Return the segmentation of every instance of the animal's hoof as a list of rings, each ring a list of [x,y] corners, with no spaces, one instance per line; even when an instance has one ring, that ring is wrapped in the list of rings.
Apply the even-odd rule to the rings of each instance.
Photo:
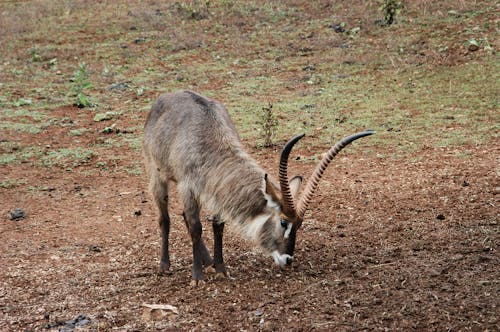
[[[196,288],[196,287],[200,287],[204,286],[205,282],[204,280],[195,280],[195,279],[190,282],[191,287]]]
[[[160,264],[159,271],[160,274],[169,274],[170,272],[170,264],[165,262],[161,262]]]
[[[215,277],[216,280],[235,280],[235,278],[230,276],[230,274],[226,271],[224,272],[216,272]]]

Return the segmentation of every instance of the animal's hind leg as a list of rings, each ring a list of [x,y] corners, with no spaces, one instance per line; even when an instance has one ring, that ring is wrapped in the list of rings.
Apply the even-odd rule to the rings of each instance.
[[[150,186],[150,190],[153,196],[155,202],[158,207],[160,215],[159,218],[159,224],[161,231],[162,244],[161,245],[161,251],[160,268],[159,266],[160,273],[164,273],[168,271],[170,267],[169,248],[169,240],[170,220],[168,212],[168,182],[163,181],[159,178],[159,174],[155,171],[151,173]]]
[[[214,262],[211,256],[209,251],[206,246],[203,239],[201,237],[200,242],[200,251],[202,262],[203,267],[213,266]],[[187,222],[185,211],[183,214],[184,221],[188,230],[189,233],[190,231],[190,227],[188,221]]]

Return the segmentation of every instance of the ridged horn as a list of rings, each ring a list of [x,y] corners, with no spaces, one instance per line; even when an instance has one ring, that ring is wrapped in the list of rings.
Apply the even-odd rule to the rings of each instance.
[[[290,217],[294,217],[297,215],[292,195],[290,190],[288,176],[287,172],[288,164],[288,158],[291,151],[293,147],[299,140],[305,136],[305,134],[300,134],[295,136],[287,142],[283,148],[280,159],[279,168],[279,178],[280,186],[282,197],[282,208],[284,214]]]
[[[303,219],[304,215],[317,188],[320,180],[324,172],[330,163],[337,154],[345,147],[349,144],[358,139],[367,136],[374,134],[374,131],[368,130],[363,132],[362,132],[351,135],[344,138],[335,144],[328,152],[325,156],[317,166],[314,172],[309,180],[299,201],[297,207],[297,215],[299,219]]]

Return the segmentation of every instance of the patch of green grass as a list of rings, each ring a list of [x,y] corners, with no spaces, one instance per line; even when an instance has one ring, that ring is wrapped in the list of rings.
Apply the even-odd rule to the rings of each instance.
[[[106,161],[100,161],[96,163],[96,167],[102,170],[107,171],[109,170],[109,167]]]
[[[101,147],[107,148],[120,147],[123,145],[122,141],[119,139],[118,139],[111,137],[99,137],[97,140],[98,146]]]
[[[123,167],[122,168],[125,172],[131,175],[142,175],[144,172],[142,165],[138,164],[134,164],[136,165],[131,165]]]
[[[0,130],[7,130],[25,133],[33,134],[37,134],[41,132],[46,128],[54,124],[50,120],[46,120],[48,116],[42,112],[23,109],[12,110],[10,109],[4,109],[0,114]]]
[[[124,134],[123,139],[128,145],[132,150],[137,151],[141,151],[142,149],[142,136],[129,135],[125,135]]]
[[[0,130],[8,130],[20,132],[23,132],[31,134],[37,134],[43,131],[40,125],[38,125],[27,123],[19,123],[7,121],[2,121],[0,124]]]
[[[45,120],[47,117],[47,115],[41,112],[37,111],[30,110],[24,109],[18,109],[14,110],[8,109],[4,109],[0,114],[0,119],[7,119],[18,118],[23,117],[30,118],[34,121],[39,122]]]
[[[100,103],[102,110],[118,111],[127,119],[139,120],[159,92],[189,88],[221,100],[227,105],[243,139],[255,141],[262,134],[255,118],[269,102],[273,104],[279,123],[275,137],[277,142],[284,141],[299,132],[306,132],[310,143],[326,145],[345,135],[367,128],[376,130],[378,134],[363,141],[363,145],[394,148],[398,154],[412,153],[426,146],[460,146],[488,142],[498,131],[498,64],[494,60],[494,4],[490,2],[443,8],[443,13],[434,13],[435,3],[408,3],[397,18],[398,24],[383,29],[372,22],[381,16],[377,9],[379,1],[367,3],[365,15],[352,17],[345,9],[350,5],[336,3],[325,9],[321,3],[308,3],[308,12],[303,12],[300,3],[226,1],[206,2],[201,0],[183,4],[157,3],[154,8],[133,2],[126,6],[103,2],[93,8],[98,14],[91,11],[81,13],[82,5],[57,5],[49,1],[6,8],[7,22],[19,24],[16,14],[28,11],[29,23],[16,32],[31,46],[19,45],[7,38],[8,47],[19,50],[3,62],[0,104],[21,108],[27,105],[35,109],[51,109],[62,104],[72,104],[79,93]],[[53,123],[44,119],[42,115],[20,109],[1,114],[0,129],[37,133]],[[123,140],[133,150],[140,150],[140,138],[125,134],[120,140],[103,142],[107,146],[119,146]],[[478,40],[480,50],[464,57],[463,52],[452,47],[471,40]],[[110,83],[130,81],[130,91],[106,93]],[[75,45],[92,35],[100,36],[83,55]],[[347,31],[357,30],[356,35],[335,33],[331,27],[332,23],[344,23]],[[438,62],[456,55],[464,61],[445,66]],[[18,86],[20,79],[29,75],[21,97]],[[345,13],[337,22],[326,11]],[[74,127],[68,135],[78,136],[85,133]],[[13,34],[7,27],[2,27],[8,36]],[[58,126],[75,125],[58,121]],[[91,35],[81,34],[82,29],[90,31]],[[51,43],[46,42],[46,35],[51,35]]]
[[[78,129],[74,129],[69,131],[68,134],[71,136],[82,136],[89,132],[90,130],[87,128],[80,128]]]
[[[97,156],[96,152],[92,150],[83,148],[61,148],[61,149],[50,151],[45,155],[40,158],[40,164],[45,167],[75,168],[82,165],[89,164],[91,160]]]
[[[0,181],[0,188],[9,189],[23,185],[27,183],[28,182],[24,179],[7,179]]]
[[[13,142],[0,142],[0,164],[12,164],[10,163],[18,164],[22,162],[26,162],[33,158],[37,158],[43,154],[43,149],[37,146],[23,146]]]

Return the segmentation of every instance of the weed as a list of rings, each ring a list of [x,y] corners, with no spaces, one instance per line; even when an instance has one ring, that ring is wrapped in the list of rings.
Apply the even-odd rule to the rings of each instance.
[[[207,1],[200,1],[178,2],[174,3],[179,14],[187,19],[194,20],[199,21],[197,20],[202,20],[207,18],[209,13],[209,9],[210,1],[206,0]]]
[[[89,107],[93,105],[85,94],[85,90],[89,90],[92,86],[89,80],[90,74],[86,63],[80,63],[78,69],[74,72],[74,76],[71,80],[72,84],[71,91],[72,95],[76,98],[74,105],[81,108]]]
[[[29,52],[31,59],[32,62],[41,62],[42,60],[42,58],[38,52],[39,51],[35,48],[31,48],[29,51]]]
[[[388,26],[393,24],[397,15],[399,15],[402,5],[401,1],[397,0],[381,0],[381,5],[378,9],[383,13],[384,17],[382,21],[382,25]]]
[[[273,138],[278,126],[278,121],[276,115],[273,111],[273,105],[269,103],[268,107],[262,107],[262,111],[259,115],[258,123],[262,131],[262,136],[264,140],[264,147],[271,147],[273,144]]]
[[[106,171],[110,170],[109,169],[107,162],[103,161],[100,161],[96,163],[96,167],[102,170]]]

